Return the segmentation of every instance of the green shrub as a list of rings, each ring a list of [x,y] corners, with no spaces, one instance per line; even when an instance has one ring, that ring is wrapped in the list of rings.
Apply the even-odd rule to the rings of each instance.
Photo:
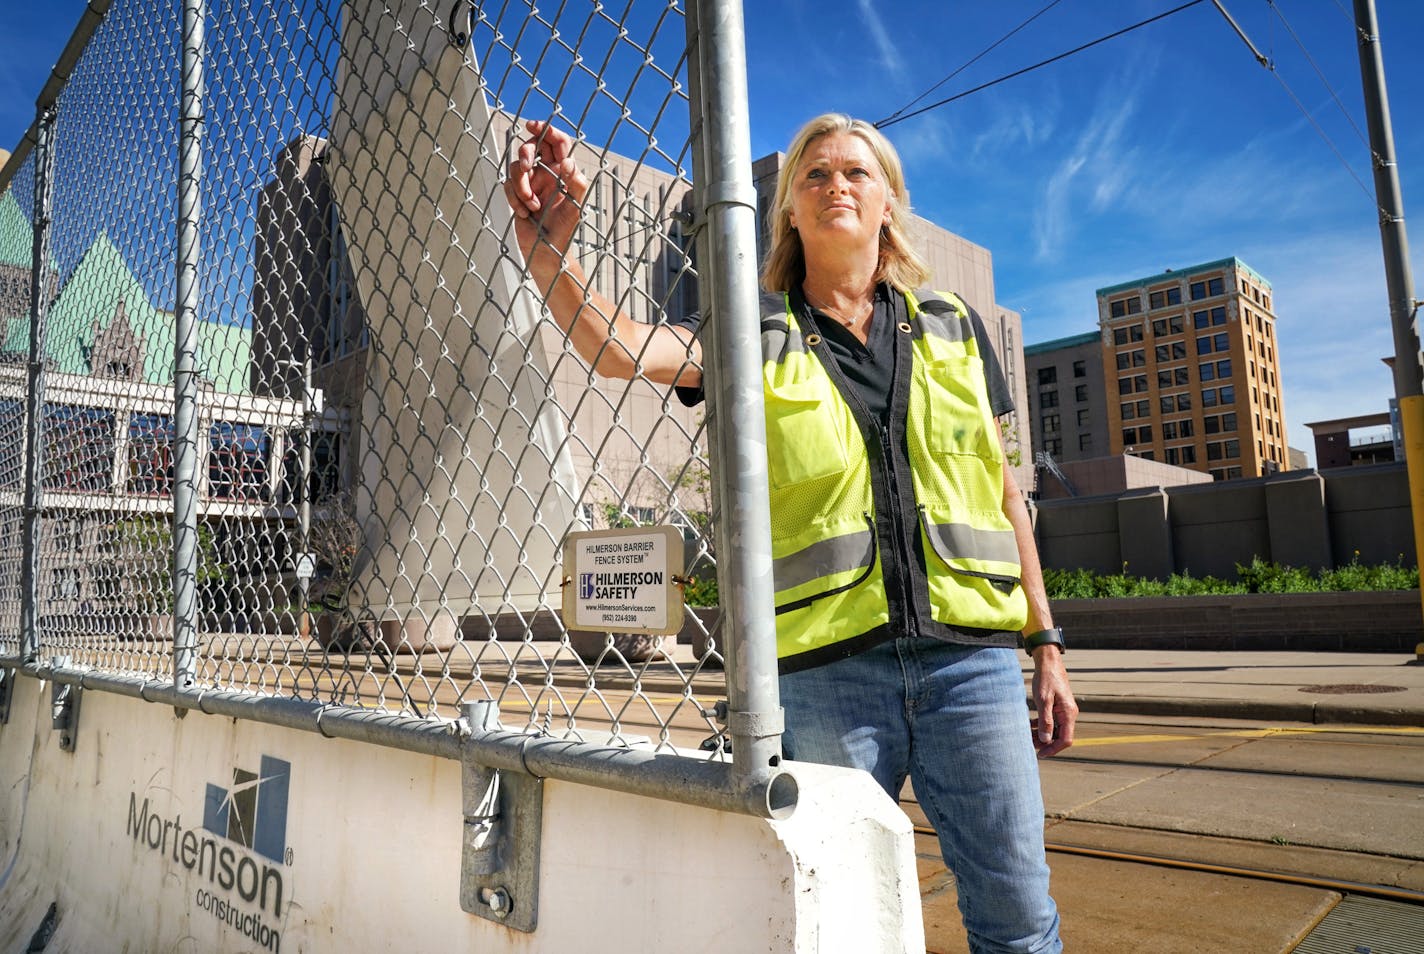
[[[1084,599],[1114,597],[1214,595],[1254,593],[1289,593],[1331,591],[1365,591],[1418,589],[1419,575],[1417,568],[1404,565],[1402,556],[1396,564],[1360,565],[1357,554],[1350,564],[1316,574],[1306,568],[1285,566],[1255,558],[1248,564],[1236,566],[1238,580],[1230,581],[1210,576],[1198,578],[1187,572],[1172,575],[1165,581],[1134,576],[1128,573],[1126,563],[1120,573],[1100,575],[1085,569],[1064,570],[1044,569],[1044,580],[1049,599]]]
[[[715,576],[707,577],[693,577],[684,587],[684,599],[687,605],[699,608],[717,606],[719,596],[718,583]]]

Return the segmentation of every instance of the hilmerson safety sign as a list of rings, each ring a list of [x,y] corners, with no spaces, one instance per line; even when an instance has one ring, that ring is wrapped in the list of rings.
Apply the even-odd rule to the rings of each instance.
[[[682,594],[677,582],[683,574],[683,539],[680,530],[670,526],[569,533],[564,548],[563,620],[570,630],[675,634],[681,627],[683,616]]]

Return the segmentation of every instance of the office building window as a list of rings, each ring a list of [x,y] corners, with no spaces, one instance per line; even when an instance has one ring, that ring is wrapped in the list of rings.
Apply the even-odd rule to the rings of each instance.
[[[109,410],[58,404],[45,404],[43,411],[42,435],[44,440],[42,485],[44,489],[70,491],[97,492],[109,490],[115,454],[114,413]]]
[[[1048,385],[1056,383],[1057,378],[1055,365],[1038,369],[1037,376],[1039,385]]]
[[[1045,435],[1057,433],[1060,428],[1060,415],[1056,414],[1042,415],[1041,422],[1042,431]]]
[[[1191,445],[1187,445],[1180,448],[1181,463],[1184,465],[1196,463],[1196,447]]]
[[[1142,304],[1140,296],[1135,296],[1114,301],[1110,303],[1110,317],[1123,317],[1140,313],[1142,309]]]
[[[1132,377],[1124,377],[1119,379],[1119,391],[1120,395],[1127,395],[1132,393]]]
[[[1086,362],[1084,359],[1074,360],[1072,367],[1074,378],[1081,378],[1086,377]]]
[[[1161,413],[1167,414],[1175,411],[1175,401],[1174,396],[1168,395],[1160,398],[1160,407]]]
[[[1139,443],[1150,443],[1153,439],[1153,427],[1149,424],[1144,424],[1137,428]]]
[[[1212,350],[1212,340],[1210,336],[1203,336],[1196,339],[1196,351],[1199,356],[1210,354]]]
[[[1190,394],[1186,393],[1176,394],[1176,410],[1181,411],[1190,410],[1192,406]]]
[[[1231,359],[1224,359],[1216,362],[1216,374],[1218,378],[1230,378],[1232,375]]]
[[[1234,386],[1228,385],[1219,388],[1219,403],[1225,405],[1234,404]]]
[[[1090,451],[1092,448],[1092,435],[1090,433],[1079,435],[1079,451]]]
[[[266,485],[269,445],[269,439],[263,427],[244,423],[218,421],[210,428],[210,447],[208,463],[209,494],[215,498],[246,500],[258,500],[263,498]]]
[[[1126,402],[1120,405],[1120,413],[1122,420],[1126,421],[1135,419],[1136,415],[1135,406],[1134,402]]]
[[[1090,422],[1090,411],[1087,409],[1079,409],[1077,412],[1077,424],[1081,427],[1089,426]]]
[[[1041,409],[1057,407],[1059,402],[1057,390],[1051,390],[1040,393],[1039,397]]]
[[[1218,352],[1224,352],[1229,350],[1229,336],[1225,333],[1219,333],[1213,336],[1214,349]]]
[[[1086,385],[1076,385],[1074,392],[1076,402],[1081,403],[1087,402],[1088,398],[1087,387]]]
[[[1044,447],[1046,452],[1054,456],[1061,456],[1062,452],[1062,442],[1060,438],[1045,440]]]
[[[1200,380],[1203,382],[1212,381],[1215,377],[1215,368],[1213,362],[1203,362],[1199,367]]]
[[[130,419],[129,427],[127,489],[129,493],[145,495],[166,495],[172,493],[174,428],[171,416],[152,414],[134,414]]]

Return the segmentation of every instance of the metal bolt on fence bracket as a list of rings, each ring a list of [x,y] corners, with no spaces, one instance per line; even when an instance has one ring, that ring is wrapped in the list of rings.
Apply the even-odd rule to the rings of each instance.
[[[52,681],[51,692],[52,727],[59,732],[59,744],[61,751],[73,752],[75,748],[78,726],[79,705],[82,691],[78,686]],[[66,668],[71,664],[69,657],[53,657],[52,664],[55,669]]]
[[[462,805],[464,820],[460,893],[462,910],[531,934],[537,923],[538,871],[542,829],[543,780],[528,775],[491,769],[473,759],[474,746],[470,745],[462,753]],[[463,706],[464,720],[473,738],[498,729],[499,707],[492,701],[484,700]]]

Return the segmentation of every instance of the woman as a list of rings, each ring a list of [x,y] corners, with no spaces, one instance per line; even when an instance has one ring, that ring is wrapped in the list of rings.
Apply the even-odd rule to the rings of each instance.
[[[806,124],[788,149],[771,214],[772,247],[763,270],[763,348],[778,646],[786,757],[865,769],[895,798],[907,776],[940,838],[944,859],[956,877],[961,913],[974,951],[1061,951],[1043,846],[1043,811],[1034,756],[1052,756],[1072,744],[1077,711],[1062,659],[1062,632],[1054,630],[1025,504],[1003,454],[995,418],[1013,407],[980,319],[953,294],[918,290],[929,271],[907,242],[908,197],[899,158],[881,134],[865,122],[830,113]],[[686,401],[700,400],[700,348],[690,327],[639,325],[593,292],[568,250],[588,182],[570,156],[571,140],[545,123],[530,122],[505,184],[522,252],[556,319],[598,373],[676,384]],[[1014,644],[1020,640],[1033,655],[1036,720],[1028,721]]]

